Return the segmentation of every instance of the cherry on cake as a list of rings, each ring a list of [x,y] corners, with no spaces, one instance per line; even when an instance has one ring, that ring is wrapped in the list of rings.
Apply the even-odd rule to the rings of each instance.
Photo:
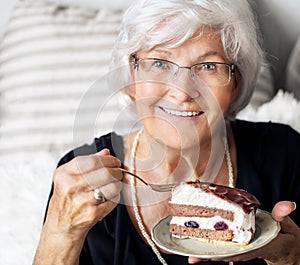
[[[255,230],[255,219],[256,211],[260,204],[256,197],[249,193],[240,189],[208,183],[203,183],[199,181],[181,183],[173,188],[170,203],[169,201],[171,218],[170,225],[170,231],[172,236],[180,238],[195,238],[207,241],[213,242],[234,243],[232,244],[244,245],[248,244],[254,236]]]

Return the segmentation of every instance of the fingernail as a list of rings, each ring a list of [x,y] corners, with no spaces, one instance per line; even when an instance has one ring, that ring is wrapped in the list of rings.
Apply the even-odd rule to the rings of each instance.
[[[291,211],[295,211],[297,207],[297,206],[296,202],[292,202],[294,206],[293,210]]]

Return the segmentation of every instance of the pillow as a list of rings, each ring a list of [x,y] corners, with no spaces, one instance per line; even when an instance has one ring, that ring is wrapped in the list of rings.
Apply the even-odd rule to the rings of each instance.
[[[42,225],[48,198],[51,187],[51,177],[57,162],[52,156],[45,153],[45,154],[33,157],[27,157],[13,164],[2,163],[0,159],[0,203],[1,211],[0,216],[1,220],[0,237],[1,238],[0,247],[1,264],[9,265],[24,264],[31,264],[36,250]]]
[[[279,90],[273,98],[272,100],[264,104],[257,108],[252,107],[254,106],[249,105],[238,114],[236,118],[259,122],[262,121],[266,122],[270,121],[289,125],[300,133],[300,101],[295,98],[293,94],[283,90]]]
[[[107,9],[94,10],[77,7],[68,7],[56,4],[37,1],[17,1],[0,47],[0,159],[4,157],[10,159],[24,156],[29,153],[48,152],[58,157],[73,147],[74,136],[73,129],[77,111],[82,99],[97,79],[107,73],[112,46],[116,37],[123,10]],[[114,97],[110,97],[111,92],[106,89],[101,90],[98,82],[98,97],[104,99],[111,98],[106,103],[106,108],[101,111],[101,126],[97,128],[97,134],[103,134],[113,129],[115,117],[118,113],[118,102]],[[88,115],[95,116],[93,107],[89,106],[83,110]],[[83,124],[76,128],[78,135],[86,130]],[[76,141],[76,145],[93,140],[87,138]]]
[[[289,57],[288,63],[287,63],[286,84],[285,86],[286,90],[294,94],[300,101],[300,37],[299,37],[295,44],[295,45]]]

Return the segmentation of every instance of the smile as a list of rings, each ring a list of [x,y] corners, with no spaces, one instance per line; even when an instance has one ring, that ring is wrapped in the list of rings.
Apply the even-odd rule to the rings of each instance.
[[[182,117],[195,117],[200,115],[204,113],[203,111],[196,112],[194,111],[183,111],[173,110],[169,109],[161,108],[163,111],[171,115]]]

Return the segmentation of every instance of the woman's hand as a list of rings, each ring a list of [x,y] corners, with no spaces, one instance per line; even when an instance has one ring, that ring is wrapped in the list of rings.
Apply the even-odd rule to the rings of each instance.
[[[270,265],[296,265],[300,264],[300,229],[292,220],[288,215],[295,210],[295,204],[289,201],[282,201],[277,203],[274,207],[272,211],[272,215],[275,220],[279,222],[281,226],[281,230],[277,237],[265,246],[259,249],[243,254],[223,259],[221,260],[226,262],[235,261],[247,261],[255,258],[259,258],[263,259]],[[192,264],[199,262],[202,259],[191,257],[189,257],[189,263]],[[221,259],[211,259],[215,261]]]
[[[120,160],[110,155],[109,150],[105,149],[96,154],[85,156],[80,156],[61,166],[56,170],[53,178],[54,186],[53,194],[50,200],[46,219],[43,227],[40,241],[36,255],[34,264],[48,264],[47,261],[51,264],[76,264],[78,258],[86,236],[91,227],[98,221],[104,218],[118,204],[120,197],[122,173],[118,168],[121,166]],[[99,188],[107,200],[100,204],[94,197],[94,188]]]
[[[118,169],[122,163],[116,158],[109,155],[109,151],[106,149],[94,155],[76,157],[71,161],[63,165],[57,169],[54,175],[54,188],[53,195],[50,201],[45,225],[51,221],[51,229],[60,233],[85,233],[99,220],[105,217],[116,205],[120,197],[121,183],[122,173]],[[101,204],[96,201],[93,194],[94,188],[100,188],[107,201]]]

